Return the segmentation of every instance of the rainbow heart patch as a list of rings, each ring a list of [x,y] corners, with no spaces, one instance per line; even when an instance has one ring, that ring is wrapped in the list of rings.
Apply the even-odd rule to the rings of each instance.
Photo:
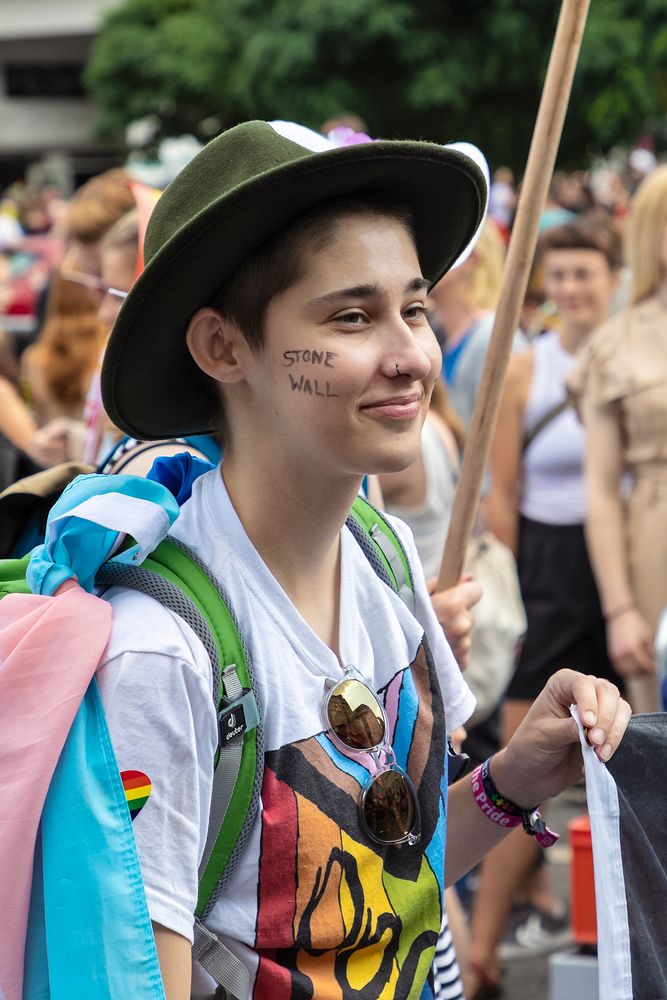
[[[132,821],[134,820],[147,801],[151,793],[152,785],[150,778],[144,772],[136,770],[127,770],[120,773],[125,795],[130,812]]]

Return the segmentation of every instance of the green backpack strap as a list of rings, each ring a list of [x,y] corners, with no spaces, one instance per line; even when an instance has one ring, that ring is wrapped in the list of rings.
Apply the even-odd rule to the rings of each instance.
[[[26,575],[29,559],[29,555],[19,559],[0,559],[0,599],[10,594],[15,593],[30,594],[31,592],[26,580]]]
[[[358,495],[354,502],[346,523],[377,575],[398,594],[411,611],[415,611],[414,582],[407,554],[396,532],[386,517],[363,496]]]
[[[208,835],[200,868],[199,892],[195,916],[204,920],[221,894],[247,841],[257,812],[263,771],[263,738],[250,661],[229,601],[196,555],[175,539],[165,539],[140,566],[106,563],[97,579],[104,586],[120,585],[147,593],[186,621],[202,641],[211,660],[218,725],[219,746],[216,757]]]

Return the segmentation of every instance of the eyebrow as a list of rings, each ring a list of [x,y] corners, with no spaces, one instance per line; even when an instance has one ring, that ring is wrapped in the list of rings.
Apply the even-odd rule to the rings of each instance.
[[[367,283],[333,291],[311,301],[310,306],[328,305],[344,298],[356,298],[361,299],[380,298],[383,293],[380,287],[374,283]],[[408,282],[405,288],[406,294],[429,290],[431,284],[426,278],[417,277]]]

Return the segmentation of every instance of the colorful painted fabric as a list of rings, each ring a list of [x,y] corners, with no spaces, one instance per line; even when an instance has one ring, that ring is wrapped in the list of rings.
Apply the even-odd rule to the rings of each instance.
[[[255,998],[357,995],[434,998],[430,967],[441,924],[445,822],[444,705],[453,726],[468,716],[474,703],[435,620],[421,572],[416,587],[418,620],[378,577],[351,532],[344,529],[341,540],[341,655],[344,662],[357,664],[384,704],[396,760],[413,775],[421,806],[423,840],[413,849],[382,848],[368,841],[360,827],[358,799],[373,762],[342,755],[322,729],[321,709],[325,679],[340,670],[339,661],[303,622],[249,541],[218,472],[200,477],[172,532],[223,580],[253,663],[259,703],[272,706],[263,716],[265,753],[260,816],[221,897],[205,923],[248,966]],[[200,803],[209,801],[211,774],[200,762],[210,758],[218,723],[207,682],[211,667],[160,605],[121,592],[111,598],[115,616],[114,633],[98,680],[120,769],[140,769],[151,777],[156,791],[133,824],[152,918],[184,936],[192,933],[191,901],[197,894],[197,866],[206,826]],[[195,966],[192,990],[199,995],[213,994],[216,986]],[[154,671],[146,669],[156,662],[170,682],[155,690]],[[418,569],[413,543],[401,534],[413,571]],[[157,841],[169,844],[169,852],[154,850]],[[179,774],[178,797],[174,796],[173,773]],[[280,663],[281,684],[275,684],[275,664]],[[174,889],[165,897],[165,878]]]

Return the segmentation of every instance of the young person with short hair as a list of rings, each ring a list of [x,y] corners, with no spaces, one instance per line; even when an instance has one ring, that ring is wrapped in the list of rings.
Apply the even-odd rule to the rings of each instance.
[[[239,125],[210,143],[169,186],[153,214],[145,245],[146,268],[123,305],[107,349],[102,377],[105,406],[114,423],[138,438],[205,432],[224,424],[225,454],[221,468],[199,477],[172,533],[196,552],[226,592],[254,667],[263,723],[265,758],[260,811],[231,880],[206,924],[249,969],[253,997],[430,997],[430,968],[441,919],[444,889],[505,835],[505,828],[484,814],[467,778],[446,791],[446,734],[469,717],[473,701],[437,623],[409,531],[395,521],[415,577],[415,614],[377,576],[344,522],[365,474],[399,470],[415,459],[441,354],[426,317],[426,292],[470,241],[485,208],[485,182],[476,165],[459,151],[424,143],[382,142],[312,153],[264,122]],[[187,625],[146,596],[118,589],[111,596],[115,619],[106,661],[97,674],[120,767],[149,775],[153,792],[133,824],[168,1000],[214,995],[214,982],[189,968],[198,868],[206,835],[217,730],[208,656]],[[602,759],[612,755],[630,712],[610,683],[563,670],[552,679],[508,748],[492,758],[488,775],[507,799],[525,809],[561,790],[581,773],[581,755],[569,705],[576,701]]]

